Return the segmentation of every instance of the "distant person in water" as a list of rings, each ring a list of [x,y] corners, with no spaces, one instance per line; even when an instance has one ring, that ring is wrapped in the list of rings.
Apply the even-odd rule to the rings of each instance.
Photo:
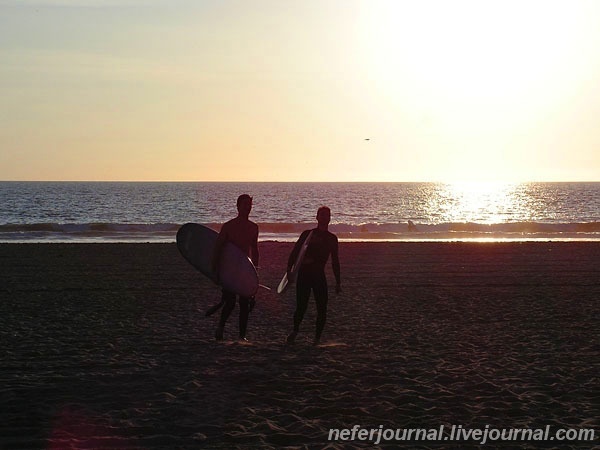
[[[213,272],[219,277],[218,270],[222,248],[226,242],[230,242],[242,250],[252,261],[257,268],[259,263],[258,240],[258,225],[248,219],[252,208],[252,197],[246,194],[238,196],[237,203],[238,216],[222,225],[215,246],[212,263]],[[222,305],[221,317],[215,335],[216,340],[223,340],[224,329],[227,320],[235,307],[237,295],[223,288],[221,303],[208,310],[206,315],[210,315],[218,310]],[[249,314],[254,305],[254,298],[239,297],[240,312],[239,317],[239,339],[245,341]]]
[[[332,267],[336,282],[336,293],[341,293],[340,267],[338,249],[338,239],[336,235],[328,231],[331,214],[329,207],[323,206],[318,209],[316,218],[318,223],[317,228],[304,231],[296,243],[289,257],[287,267],[288,276],[302,246],[310,233],[310,238],[304,258],[299,269],[296,284],[296,308],[293,320],[293,331],[287,338],[287,343],[293,343],[299,331],[300,325],[306,312],[311,290],[314,294],[317,310],[315,345],[319,344],[326,321],[328,301],[328,287],[325,272],[325,266],[330,255],[332,260]]]

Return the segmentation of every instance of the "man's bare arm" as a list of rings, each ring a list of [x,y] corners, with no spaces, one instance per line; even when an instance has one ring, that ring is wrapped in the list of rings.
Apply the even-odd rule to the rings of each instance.
[[[337,293],[341,292],[341,280],[339,256],[338,241],[336,237],[332,250],[332,267],[336,281],[336,291]]]
[[[256,229],[256,233],[253,239],[253,241],[251,249],[251,253],[252,257],[251,258],[253,263],[255,267],[259,267],[259,260],[258,239],[258,226]]]

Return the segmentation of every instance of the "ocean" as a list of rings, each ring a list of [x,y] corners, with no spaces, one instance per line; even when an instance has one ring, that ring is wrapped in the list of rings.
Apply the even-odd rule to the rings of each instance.
[[[302,230],[314,225],[317,208],[326,204],[332,211],[331,231],[344,241],[382,240],[387,241],[463,241],[600,240],[600,183],[285,183],[133,182],[0,182],[0,242],[174,242],[177,229],[186,222],[202,223],[218,230],[220,225],[236,215],[236,199],[239,194],[248,193],[254,198],[251,219],[259,224],[259,240],[294,241]]]

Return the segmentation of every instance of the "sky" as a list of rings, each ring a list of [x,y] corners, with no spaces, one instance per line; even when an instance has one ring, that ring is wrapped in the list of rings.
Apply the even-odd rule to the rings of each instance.
[[[0,0],[0,180],[270,181],[600,181],[600,2],[593,0],[409,0]]]

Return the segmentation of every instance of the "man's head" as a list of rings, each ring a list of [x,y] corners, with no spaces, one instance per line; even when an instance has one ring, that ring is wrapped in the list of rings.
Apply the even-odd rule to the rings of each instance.
[[[319,226],[322,226],[327,227],[330,221],[331,216],[331,212],[329,207],[325,206],[321,206],[318,210],[317,212],[317,216],[316,216]]]
[[[237,206],[238,212],[241,216],[245,216],[245,217],[249,216],[250,212],[252,208],[252,197],[251,197],[247,194],[243,194],[238,197],[237,202]]]

